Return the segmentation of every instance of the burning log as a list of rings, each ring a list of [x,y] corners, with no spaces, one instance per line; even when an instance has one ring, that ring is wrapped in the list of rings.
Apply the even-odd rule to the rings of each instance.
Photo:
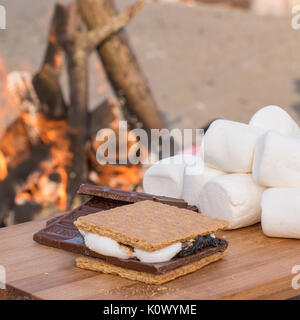
[[[48,40],[48,45],[42,66],[40,70],[33,78],[33,84],[41,105],[40,111],[49,118],[64,118],[67,113],[67,106],[64,100],[62,90],[59,81],[59,77],[64,63],[65,53],[58,40],[59,36],[64,32],[66,22],[65,17],[65,6],[57,4],[54,13],[51,24]]]
[[[161,128],[165,127],[164,120],[159,112],[155,101],[145,78],[137,62],[135,55],[131,49],[124,30],[112,36],[103,43],[97,47],[97,51],[102,61],[108,76],[117,96],[122,100],[125,101],[124,108],[136,115],[146,129],[157,128]],[[112,0],[76,0],[82,17],[89,30],[93,30],[103,26],[111,21],[115,17],[117,13]],[[147,2],[143,0],[138,2],[136,8],[139,10]]]
[[[39,129],[36,123],[36,116],[39,104],[39,102],[32,84],[30,75],[25,72],[13,72],[8,75],[6,81],[9,92],[21,107],[21,112],[18,118],[13,122],[9,126],[6,130],[0,141],[0,149],[3,156],[7,161],[7,167],[14,167],[24,160],[30,153],[33,149],[41,144]]]
[[[29,124],[25,122],[26,117],[26,113],[21,113],[19,117],[13,122],[9,125],[5,132],[0,141],[0,149],[3,156],[6,160],[6,166],[8,169],[16,167],[17,165],[28,157],[32,151],[39,143],[35,139],[31,140],[31,135],[29,132],[31,131]]]
[[[8,126],[0,141],[0,174],[1,178],[0,189],[0,222],[6,216],[7,223],[23,222],[25,218],[31,219],[32,215],[41,207],[37,198],[39,194],[36,190],[43,180],[46,186],[50,181],[46,177],[55,172],[59,172],[63,178],[64,170],[64,166],[67,166],[70,156],[68,153],[68,141],[67,134],[68,128],[66,122],[62,120],[49,120],[41,113],[39,100],[32,85],[31,76],[23,72],[13,72],[6,77],[6,85],[10,92],[21,106],[21,111],[18,118]],[[59,202],[60,196],[59,191],[63,186],[63,181],[57,186],[56,193],[58,198],[55,202],[58,208],[65,209],[66,207],[63,199]],[[30,210],[31,215],[27,214]]]
[[[40,162],[46,159],[48,155],[49,150],[49,146],[41,146],[32,151],[31,156],[27,158],[14,168],[8,171],[7,175],[4,180],[0,182],[0,221],[7,217],[9,213],[13,213],[16,206],[15,199],[18,192],[18,187],[25,183],[29,175],[39,168]],[[15,218],[12,219],[15,223]],[[14,214],[11,215],[15,216]]]

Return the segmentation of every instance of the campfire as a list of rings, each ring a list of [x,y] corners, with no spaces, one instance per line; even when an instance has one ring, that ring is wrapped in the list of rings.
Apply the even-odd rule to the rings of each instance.
[[[96,140],[97,131],[103,128],[110,128],[118,134],[118,124],[120,120],[127,120],[131,128],[140,127],[148,129],[164,127],[164,123],[142,72],[129,45],[124,28],[129,21],[142,9],[146,1],[142,0],[121,13],[117,13],[111,0],[79,0],[67,6],[57,4],[52,18],[46,51],[40,70],[34,74],[26,72],[16,72],[7,73],[4,62],[0,59],[0,102],[2,106],[1,120],[3,124],[0,141],[0,225],[4,226],[31,220],[37,217],[46,217],[69,209],[79,204],[81,200],[76,194],[79,185],[86,182],[133,191],[140,188],[144,169],[141,164],[133,165],[100,165],[96,158],[96,151],[99,144]],[[106,100],[90,112],[88,94],[88,74],[91,70],[88,66],[89,57],[92,51],[96,51],[115,95],[115,99]],[[68,75],[69,97],[64,96],[59,76],[66,65]],[[128,156],[118,154],[118,160]],[[12,114],[18,114],[17,118],[12,118]]]

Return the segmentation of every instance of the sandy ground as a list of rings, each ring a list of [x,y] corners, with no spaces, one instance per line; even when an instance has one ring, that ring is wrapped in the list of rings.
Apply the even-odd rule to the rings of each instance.
[[[292,29],[289,17],[259,17],[248,11],[205,5],[188,6],[180,4],[167,4],[150,3],[143,11],[127,28],[130,40],[143,69],[148,79],[160,109],[165,115],[171,127],[188,128],[201,128],[209,121],[216,118],[224,118],[246,122],[256,110],[265,105],[276,104],[286,108],[300,122],[300,32]],[[0,55],[4,60],[9,70],[20,69],[37,70],[43,55],[51,11],[54,0],[43,1],[33,0],[2,0],[1,2],[7,9],[8,30],[0,30]],[[94,58],[91,62],[91,88],[93,105],[103,98],[97,91],[100,81]],[[117,0],[119,7],[124,7],[133,2],[130,0]],[[63,0],[63,4],[70,1]]]

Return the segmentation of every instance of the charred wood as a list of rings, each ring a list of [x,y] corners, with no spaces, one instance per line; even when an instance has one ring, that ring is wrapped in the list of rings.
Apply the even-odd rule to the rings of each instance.
[[[65,56],[64,51],[58,40],[60,34],[64,31],[66,22],[65,17],[65,13],[66,7],[57,3],[52,20],[48,40],[48,44],[42,66],[39,72],[33,77],[33,84],[41,104],[41,112],[49,118],[65,118],[67,111],[67,106],[64,99],[59,79],[64,62]]]

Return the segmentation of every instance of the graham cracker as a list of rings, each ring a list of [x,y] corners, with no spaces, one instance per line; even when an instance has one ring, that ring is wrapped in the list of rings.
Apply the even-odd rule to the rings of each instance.
[[[81,230],[107,237],[124,244],[147,251],[153,251],[161,249],[174,243],[186,241],[194,238],[200,235],[204,236],[215,232],[220,229],[227,228],[228,222],[211,218],[193,211],[164,204],[153,201],[142,201],[134,204],[119,207],[78,218],[75,222],[76,227]]]
[[[207,265],[216,261],[226,256],[228,254],[225,252],[219,252],[204,258],[198,261],[188,264],[167,272],[164,274],[154,274],[132,270],[116,266],[106,263],[99,259],[87,257],[83,256],[76,259],[76,264],[78,268],[94,271],[101,272],[107,274],[114,274],[126,279],[143,282],[149,284],[154,284],[158,285],[175,279],[182,276],[193,272],[202,268]]]

